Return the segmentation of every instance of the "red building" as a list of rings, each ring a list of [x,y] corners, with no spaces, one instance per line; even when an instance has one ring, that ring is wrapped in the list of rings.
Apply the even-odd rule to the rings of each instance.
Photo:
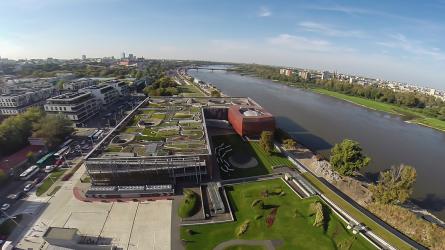
[[[260,107],[256,106],[237,106],[231,106],[228,111],[228,120],[236,132],[241,136],[259,136],[262,131],[275,131],[275,120],[272,114],[269,113]]]

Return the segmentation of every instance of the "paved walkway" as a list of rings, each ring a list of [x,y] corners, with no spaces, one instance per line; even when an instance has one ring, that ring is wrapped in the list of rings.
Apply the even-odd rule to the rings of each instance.
[[[262,246],[267,250],[275,250],[275,248],[272,241],[270,240],[245,240],[237,239],[235,240],[231,240],[223,242],[216,246],[213,250],[223,250],[229,247],[234,246]]]

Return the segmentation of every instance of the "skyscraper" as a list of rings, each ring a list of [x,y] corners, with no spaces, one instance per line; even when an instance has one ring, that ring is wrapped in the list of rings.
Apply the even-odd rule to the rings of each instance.
[[[125,52],[122,52],[121,57],[121,59],[125,59],[126,57],[125,56]]]

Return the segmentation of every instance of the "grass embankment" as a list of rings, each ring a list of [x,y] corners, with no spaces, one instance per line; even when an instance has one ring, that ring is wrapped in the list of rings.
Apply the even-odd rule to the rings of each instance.
[[[407,118],[409,122],[418,124],[433,128],[438,130],[445,131],[445,121],[434,118],[429,117],[424,114],[415,111],[411,109],[402,107],[395,105],[376,101],[360,97],[352,96],[324,89],[316,88],[311,90],[320,94],[327,95],[333,97],[353,103],[361,106],[375,110],[397,115]]]
[[[41,196],[43,194],[60,178],[66,170],[64,169],[58,169],[50,173],[49,177],[44,180],[41,185],[37,188],[36,193],[37,196]]]
[[[185,218],[190,217],[197,213],[199,209],[199,195],[194,192],[190,190],[185,189],[184,192],[184,197],[179,206],[178,210],[178,214],[181,218]]]
[[[236,154],[242,154],[246,157],[251,157],[255,158],[258,162],[258,166],[251,168],[245,168],[243,169],[235,168],[235,171],[227,173],[221,171],[221,177],[224,179],[238,178],[245,177],[261,175],[267,174],[271,172],[273,166],[293,166],[291,162],[283,155],[275,150],[270,156],[263,150],[257,141],[243,141],[241,137],[235,134],[231,135],[217,136],[212,137],[212,143],[214,148],[222,143],[226,145],[231,145],[232,151],[227,155]]]
[[[357,220],[365,224],[369,228],[376,234],[398,249],[410,249],[409,245],[408,245],[393,234],[381,226],[376,223],[353,206],[344,200],[342,198],[332,191],[323,183],[310,173],[306,172],[307,173],[302,174],[305,178],[333,202]]]
[[[255,246],[239,245],[235,245],[237,246],[233,246],[225,248],[224,250],[264,250],[267,249],[261,246]]]
[[[187,97],[204,97],[205,95],[199,88],[192,84],[188,85],[184,84],[184,85],[179,86],[180,91],[182,96]]]
[[[316,197],[302,199],[298,198],[280,178],[272,180],[235,185],[226,189],[231,205],[234,210],[236,222],[181,227],[181,237],[186,243],[186,249],[211,249],[223,242],[234,239],[259,240],[277,240],[283,243],[279,249],[374,249],[363,237],[352,235],[338,217],[328,209],[326,213],[325,226],[313,226],[315,217],[309,206],[320,198]],[[247,229],[240,235],[239,230],[246,221],[249,221]],[[259,198],[263,204],[260,209],[253,204]],[[243,246],[233,249],[252,249]],[[274,190],[281,190],[280,194]]]

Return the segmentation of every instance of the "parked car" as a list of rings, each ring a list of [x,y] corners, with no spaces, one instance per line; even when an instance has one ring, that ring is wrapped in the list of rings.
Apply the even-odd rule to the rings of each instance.
[[[6,203],[4,203],[1,207],[0,209],[3,211],[5,211],[9,209],[10,208],[10,204]]]
[[[57,167],[57,165],[49,165],[45,167],[44,171],[45,173],[49,173],[56,169]]]
[[[25,193],[23,191],[13,194],[11,194],[7,196],[8,199],[17,200],[23,197]]]
[[[24,188],[25,193],[26,192],[30,191],[33,187],[34,185],[31,183],[27,184]]]
[[[56,166],[59,166],[63,164],[64,163],[64,159],[63,158],[59,158],[55,163]]]

